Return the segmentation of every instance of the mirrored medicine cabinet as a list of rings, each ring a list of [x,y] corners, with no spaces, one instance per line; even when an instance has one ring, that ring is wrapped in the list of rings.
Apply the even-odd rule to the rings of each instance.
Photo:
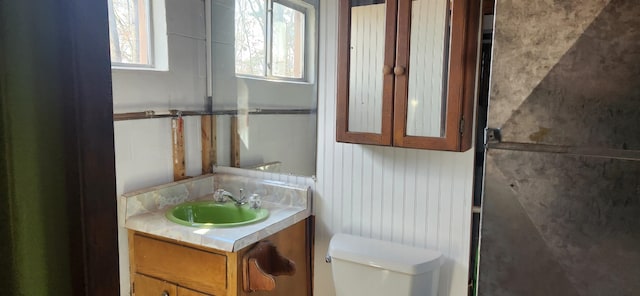
[[[479,0],[341,0],[339,15],[338,72],[337,89],[337,141],[342,142],[435,150],[464,151],[471,147],[474,94],[475,88],[479,25]]]

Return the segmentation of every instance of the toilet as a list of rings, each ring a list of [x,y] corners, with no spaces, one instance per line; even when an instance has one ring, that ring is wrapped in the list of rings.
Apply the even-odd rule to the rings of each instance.
[[[330,241],[327,260],[331,262],[332,271],[335,288],[336,296],[437,296],[439,272],[442,262],[442,255],[438,251],[416,248],[389,242],[366,238],[345,234],[335,234]]]

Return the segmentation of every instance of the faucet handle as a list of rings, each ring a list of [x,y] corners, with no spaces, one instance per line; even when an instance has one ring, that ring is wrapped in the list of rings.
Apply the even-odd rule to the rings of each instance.
[[[254,193],[249,198],[249,207],[252,209],[259,209],[261,206],[261,199],[259,195]]]
[[[213,197],[214,201],[217,202],[222,203],[227,201],[227,195],[229,195],[229,193],[223,189],[218,189],[214,192]]]

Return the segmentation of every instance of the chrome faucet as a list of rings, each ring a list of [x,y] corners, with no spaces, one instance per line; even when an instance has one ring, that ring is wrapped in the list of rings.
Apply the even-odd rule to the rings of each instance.
[[[214,194],[214,200],[217,202],[226,202],[225,198],[229,198],[231,200],[238,206],[240,206],[246,204],[246,197],[243,192],[243,188],[239,189],[240,194],[240,198],[238,199],[234,197],[231,193],[223,189],[217,189]]]

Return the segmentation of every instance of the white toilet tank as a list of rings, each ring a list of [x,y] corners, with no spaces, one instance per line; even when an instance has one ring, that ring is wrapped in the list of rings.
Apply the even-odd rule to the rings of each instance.
[[[336,234],[331,239],[328,255],[330,256],[334,283],[337,296],[437,296],[439,271],[442,263],[442,255],[437,251],[411,247],[389,242],[343,234]]]

